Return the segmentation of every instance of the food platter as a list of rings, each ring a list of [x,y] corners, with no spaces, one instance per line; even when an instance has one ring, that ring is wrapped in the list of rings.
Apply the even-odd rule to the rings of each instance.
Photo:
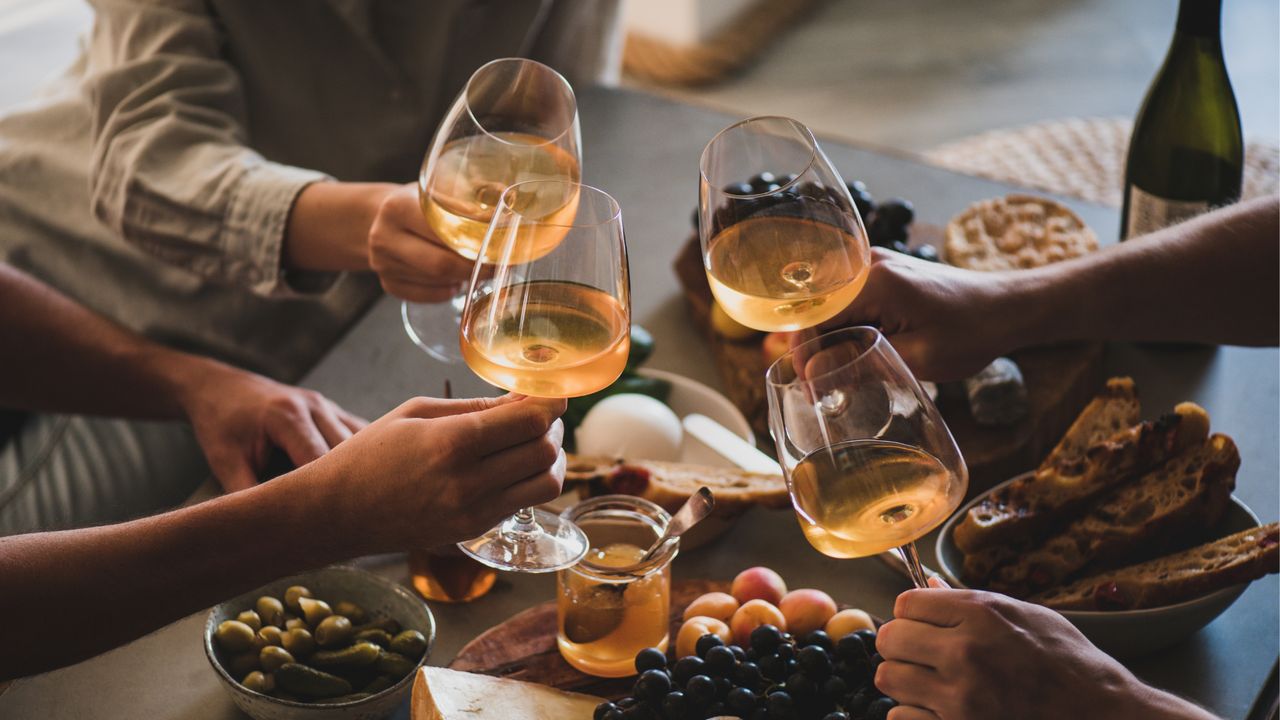
[[[1177,604],[1155,608],[1119,611],[1059,611],[1095,645],[1117,659],[1135,658],[1171,646],[1201,629],[1229,607],[1247,589],[1248,583],[1241,583]],[[965,556],[954,543],[953,530],[970,509],[1001,488],[1031,475],[1024,473],[996,486],[967,503],[944,524],[938,538],[936,548],[939,570],[954,588],[966,588],[959,575]],[[1259,526],[1259,520],[1250,508],[1233,495],[1224,514],[1211,533],[1211,538],[1218,538]]]

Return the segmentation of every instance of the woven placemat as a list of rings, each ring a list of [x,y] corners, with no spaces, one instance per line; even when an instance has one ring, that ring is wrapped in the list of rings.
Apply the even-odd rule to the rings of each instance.
[[[926,152],[924,156],[928,162],[951,170],[1050,193],[1116,207],[1121,207],[1124,166],[1133,121],[1126,118],[1071,118],[987,132],[945,144]],[[1246,144],[1243,199],[1280,192],[1280,149],[1267,143],[1251,142]]]

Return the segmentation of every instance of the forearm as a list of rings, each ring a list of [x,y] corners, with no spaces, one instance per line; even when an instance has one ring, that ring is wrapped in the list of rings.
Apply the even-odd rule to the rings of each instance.
[[[384,199],[399,186],[391,184],[374,183],[316,182],[309,185],[300,193],[289,215],[282,252],[282,262],[285,268],[304,270],[334,271],[343,270],[366,270],[370,268],[368,238],[373,222]]]
[[[34,674],[84,660],[279,577],[328,564],[358,553],[358,548],[347,549],[335,540],[345,534],[336,513],[342,498],[316,496],[332,485],[303,487],[303,470],[269,483],[167,514],[111,526],[0,538],[0,574],[5,590],[0,595],[0,634],[8,647],[23,648],[22,652],[0,653],[0,680]]]
[[[1028,271],[1006,274],[1000,279],[1008,288],[1007,304],[1016,318],[1017,334],[1022,345],[1078,340],[1193,341],[1252,346],[1276,345],[1280,338],[1280,311],[1275,300],[1280,293],[1280,203],[1275,196],[1244,203],[1080,258]]]

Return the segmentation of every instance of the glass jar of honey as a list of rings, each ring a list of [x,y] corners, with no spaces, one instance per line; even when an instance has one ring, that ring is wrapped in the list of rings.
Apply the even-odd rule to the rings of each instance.
[[[652,646],[665,651],[669,643],[670,583],[670,562],[678,552],[678,541],[668,543],[652,560],[637,563],[666,528],[671,516],[655,503],[631,496],[611,495],[584,500],[565,510],[561,515],[577,524],[587,536],[590,548],[585,557],[572,567],[558,571],[557,596],[557,643],[562,656],[574,667],[588,674],[604,677],[620,677],[635,674],[634,659],[639,651]]]

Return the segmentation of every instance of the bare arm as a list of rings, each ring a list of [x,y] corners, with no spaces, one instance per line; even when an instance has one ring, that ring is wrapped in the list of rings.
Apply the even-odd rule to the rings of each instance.
[[[1150,235],[1123,242],[1087,256],[1031,270],[982,273],[945,266],[878,249],[865,288],[844,313],[830,324],[868,324],[880,326],[908,365],[921,379],[948,381],[971,376],[995,358],[1022,347],[1075,340],[1137,340],[1192,341],[1258,346],[1276,345],[1280,339],[1280,199],[1272,196],[1229,207]]]
[[[279,577],[370,553],[455,542],[477,536],[516,509],[552,500],[559,494],[566,460],[561,449],[563,400],[539,400],[508,395],[495,400],[419,400],[408,401],[315,462],[265,484],[162,515],[111,526],[0,537],[0,633],[7,647],[24,649],[0,654],[0,680],[34,674],[82,660]]]

